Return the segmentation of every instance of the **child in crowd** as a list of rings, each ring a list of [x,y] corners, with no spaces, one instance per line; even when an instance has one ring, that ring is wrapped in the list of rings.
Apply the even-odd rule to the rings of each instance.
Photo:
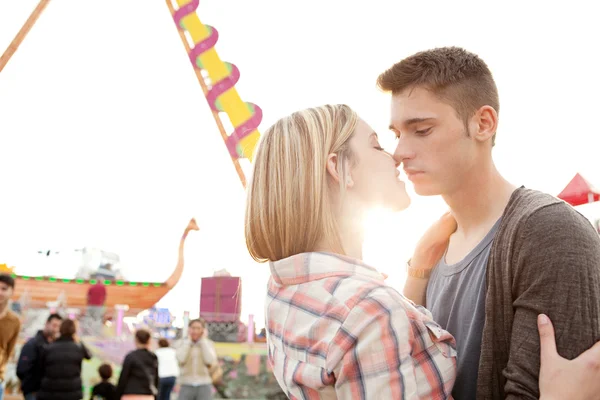
[[[109,382],[109,381],[112,376],[113,372],[112,367],[108,364],[103,364],[99,367],[98,372],[102,380],[102,382],[94,386],[92,392],[92,400],[117,400],[116,393],[116,389],[115,385]]]

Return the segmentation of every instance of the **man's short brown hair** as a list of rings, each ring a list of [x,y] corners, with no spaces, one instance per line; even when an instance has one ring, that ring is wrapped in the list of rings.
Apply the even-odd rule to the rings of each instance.
[[[495,109],[499,113],[499,98],[497,88],[491,72],[485,62],[476,55],[458,47],[443,47],[419,52],[400,61],[384,72],[377,78],[377,84],[380,89],[393,95],[419,87],[427,89],[449,104],[456,110],[458,117],[465,122],[481,107],[487,105]],[[492,141],[494,145],[495,134]]]
[[[1,274],[0,275],[0,282],[4,283],[11,288],[13,288],[14,290],[15,285],[15,281],[13,277],[12,276],[8,274],[3,273]]]
[[[135,336],[135,337],[139,344],[146,345],[150,342],[151,335],[149,331],[145,329],[140,329],[136,331]]]

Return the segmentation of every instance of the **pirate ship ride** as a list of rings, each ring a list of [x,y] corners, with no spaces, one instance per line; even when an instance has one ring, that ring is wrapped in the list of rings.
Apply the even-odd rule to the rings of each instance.
[[[109,308],[119,304],[129,305],[129,310],[135,313],[152,307],[176,285],[182,274],[184,266],[184,243],[189,232],[193,230],[199,230],[195,219],[191,219],[186,228],[180,241],[177,265],[167,280],[163,282],[145,282],[105,279],[76,279],[39,276],[24,276],[11,272],[16,282],[13,297],[14,302],[24,297],[28,299],[28,303],[42,305],[61,300],[69,307],[82,309],[86,307],[88,290],[92,285],[101,284],[106,288],[106,301],[105,306]]]

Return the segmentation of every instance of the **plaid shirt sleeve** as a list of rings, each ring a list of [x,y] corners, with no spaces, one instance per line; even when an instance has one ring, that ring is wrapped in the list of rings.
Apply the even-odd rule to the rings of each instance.
[[[419,399],[411,350],[414,337],[406,311],[402,306],[395,306],[390,310],[374,298],[367,298],[354,307],[333,341],[329,354],[337,365],[333,368],[337,379],[335,387],[337,398],[344,399],[373,399],[378,398],[401,399]]]

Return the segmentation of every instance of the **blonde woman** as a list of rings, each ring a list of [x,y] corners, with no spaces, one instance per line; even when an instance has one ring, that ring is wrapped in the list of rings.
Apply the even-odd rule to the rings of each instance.
[[[256,150],[253,174],[249,182],[246,215],[246,241],[251,257],[260,262],[268,262],[271,271],[266,302],[267,339],[269,355],[278,383],[290,398],[367,399],[449,399],[456,374],[456,355],[454,338],[434,322],[427,310],[414,304],[384,282],[384,276],[374,268],[362,262],[363,214],[375,205],[398,211],[409,206],[409,199],[393,158],[382,149],[373,130],[346,105],[328,105],[297,112],[278,121],[264,133]],[[444,217],[437,228],[429,231],[415,250],[414,265],[434,264],[439,258],[454,227],[451,218]],[[558,356],[542,376],[569,371]],[[585,382],[591,384],[598,376],[587,375]],[[571,376],[562,383],[573,388]]]

